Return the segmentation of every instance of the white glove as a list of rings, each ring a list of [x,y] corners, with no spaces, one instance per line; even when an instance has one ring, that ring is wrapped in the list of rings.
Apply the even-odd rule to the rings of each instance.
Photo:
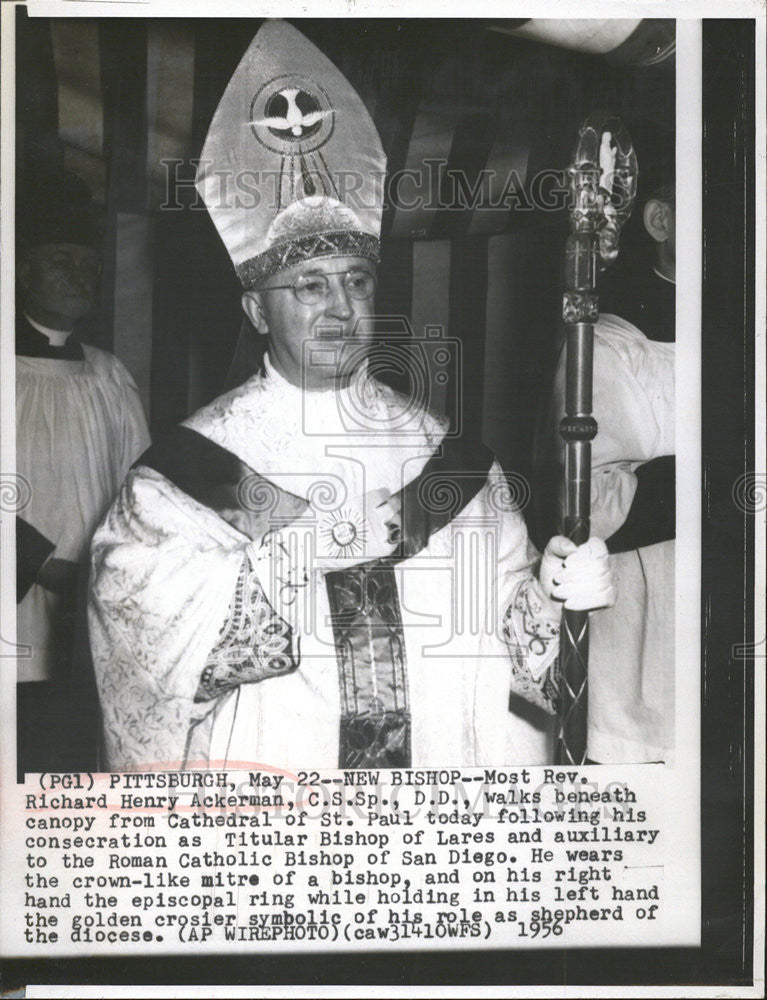
[[[580,546],[563,536],[554,536],[547,545],[542,558],[539,576],[542,590],[549,600],[564,603],[565,609],[589,611],[614,605],[617,595],[612,576],[607,547],[602,539],[593,537]]]

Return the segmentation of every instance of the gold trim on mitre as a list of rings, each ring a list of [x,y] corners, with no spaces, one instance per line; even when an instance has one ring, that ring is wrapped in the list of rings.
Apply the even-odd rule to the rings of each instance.
[[[318,257],[361,256],[378,261],[386,161],[376,129],[362,101],[340,71],[296,29],[282,21],[268,21],[260,28],[231,79],[213,118],[199,163],[196,184],[243,285],[250,289],[286,267]]]

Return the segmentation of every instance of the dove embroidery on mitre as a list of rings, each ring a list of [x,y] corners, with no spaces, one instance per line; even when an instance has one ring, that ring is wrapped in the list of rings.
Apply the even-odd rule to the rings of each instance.
[[[290,131],[294,137],[300,137],[308,130],[325,118],[334,113],[329,109],[320,109],[310,94],[300,88],[283,88],[271,98],[267,111],[272,112],[269,116],[250,123],[252,125],[265,126],[279,132]],[[286,104],[286,109],[283,115],[275,113],[283,110],[278,106],[281,101]],[[313,109],[304,111],[301,107],[302,103]]]
[[[244,287],[254,288],[280,270],[312,258],[358,256],[378,262],[386,160],[375,126],[358,94],[331,61],[294,27],[278,20],[264,22],[237,67],[215,112],[200,159],[196,184]]]

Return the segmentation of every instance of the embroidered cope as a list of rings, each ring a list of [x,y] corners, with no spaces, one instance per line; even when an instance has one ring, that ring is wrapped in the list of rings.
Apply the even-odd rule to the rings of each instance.
[[[558,623],[545,619],[534,573],[539,556],[528,539],[522,514],[506,501],[505,479],[496,462],[481,473],[454,474],[455,490],[436,489],[431,466],[448,447],[443,422],[361,371],[345,390],[304,394],[268,369],[188,419],[185,428],[233,454],[250,472],[238,484],[239,511],[195,499],[155,468],[138,462],[94,539],[90,627],[110,768],[155,764],[345,767],[542,763],[550,760],[554,688],[551,676],[558,648]],[[362,498],[378,491],[402,497],[402,542],[394,554],[375,539]],[[432,504],[431,528],[419,535],[410,514],[416,501]],[[518,694],[533,704],[521,709]]]

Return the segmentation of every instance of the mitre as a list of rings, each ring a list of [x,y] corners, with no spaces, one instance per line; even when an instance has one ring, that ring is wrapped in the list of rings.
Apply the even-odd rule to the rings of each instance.
[[[283,21],[267,21],[256,34],[230,81],[211,122],[198,167],[196,184],[244,288],[254,288],[278,271],[310,259],[343,256],[361,256],[378,261],[386,159],[376,129],[362,101],[340,71],[295,28]]]

